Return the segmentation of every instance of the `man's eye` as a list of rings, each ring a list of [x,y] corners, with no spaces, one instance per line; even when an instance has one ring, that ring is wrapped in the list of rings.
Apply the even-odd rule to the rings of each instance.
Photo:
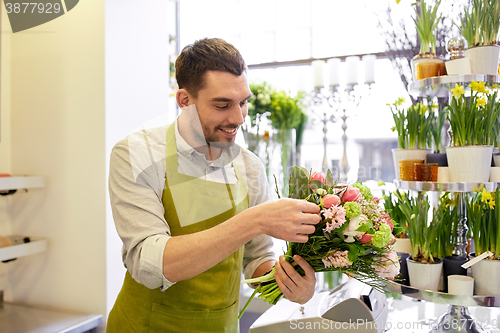
[[[240,106],[245,106],[247,104],[247,100],[243,101],[240,103]]]
[[[226,109],[228,106],[228,104],[224,104],[226,105],[215,105],[217,109]]]

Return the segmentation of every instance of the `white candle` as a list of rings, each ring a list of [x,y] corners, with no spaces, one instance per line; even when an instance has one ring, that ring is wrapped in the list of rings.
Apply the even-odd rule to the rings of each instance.
[[[339,85],[340,81],[339,76],[340,78],[339,72],[339,68],[341,61],[339,58],[332,58],[327,61],[327,63],[329,70],[329,85],[331,86],[335,86]]]
[[[321,88],[324,86],[323,71],[325,61],[321,60],[315,60],[311,62],[313,70],[314,78],[314,87],[317,88]]]
[[[346,57],[347,70],[346,81],[348,85],[354,85],[358,84],[358,74],[357,69],[359,60],[359,56],[349,56],[351,57]]]
[[[364,64],[365,72],[365,78],[364,82],[369,84],[375,82],[374,77],[374,63],[375,65],[376,56],[374,55],[364,55],[362,59]]]

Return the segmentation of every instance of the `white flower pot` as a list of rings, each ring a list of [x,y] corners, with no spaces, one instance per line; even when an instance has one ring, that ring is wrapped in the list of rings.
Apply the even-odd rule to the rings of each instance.
[[[438,291],[438,289],[441,278],[443,263],[440,259],[439,262],[431,264],[426,263],[422,263],[414,261],[410,258],[407,259],[408,270],[410,282],[410,286],[418,289],[425,290]]]
[[[411,243],[409,238],[395,238],[395,241],[392,247],[395,252],[404,253],[411,253]]]
[[[500,54],[500,46],[496,45],[488,45],[484,46],[478,46],[470,48],[465,51],[465,58],[470,59],[471,74],[485,74],[496,75],[498,74],[498,70]]]
[[[446,68],[447,72],[447,75],[458,75],[471,74],[470,58],[461,58],[459,59],[450,60],[446,62],[445,63]]]
[[[475,264],[471,266],[472,275],[474,279],[474,290],[476,295],[491,296],[500,296],[500,260],[494,260],[484,259]]]
[[[432,153],[432,149],[401,149],[392,149],[394,165],[395,169],[396,179],[400,180],[400,171],[399,162],[400,160],[415,159],[423,159],[426,163],[426,158],[428,154]]]
[[[497,154],[493,156],[494,160],[494,163],[496,167],[500,167],[500,154]]]
[[[490,174],[489,181],[492,182],[500,182],[500,167],[495,166],[490,168]]]
[[[490,173],[491,162],[493,146],[465,146],[461,147],[447,147],[446,150],[449,168],[449,178],[450,182],[488,182]]]

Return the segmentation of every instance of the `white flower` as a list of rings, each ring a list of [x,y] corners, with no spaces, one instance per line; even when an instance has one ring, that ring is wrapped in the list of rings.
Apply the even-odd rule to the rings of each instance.
[[[320,188],[316,190],[316,192],[318,195],[325,196],[327,193],[328,192],[324,189]]]
[[[360,232],[355,230],[359,228],[359,226],[369,219],[363,214],[350,219],[349,224],[342,234],[348,238],[344,240],[346,241],[344,242],[351,243],[355,241],[354,237],[360,237],[366,232]]]

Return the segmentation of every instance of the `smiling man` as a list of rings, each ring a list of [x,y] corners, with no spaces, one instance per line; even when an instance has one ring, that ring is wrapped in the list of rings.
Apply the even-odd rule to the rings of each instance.
[[[296,242],[305,242],[320,220],[318,205],[304,201],[291,199],[271,200],[265,170],[258,157],[235,143],[235,137],[247,114],[247,102],[251,95],[247,79],[245,63],[240,54],[231,44],[219,39],[203,39],[185,47],[176,62],[176,77],[179,87],[176,97],[181,113],[173,124],[134,133],[115,145],[111,154],[109,186],[112,209],[116,227],[123,242],[122,255],[127,271],[122,289],[108,318],[107,332],[125,333],[156,332],[238,332],[238,303],[241,272],[248,278],[261,276],[276,265],[276,282],[286,298],[302,304],[312,297],[316,280],[312,267],[297,255],[293,258],[303,269],[306,275],[302,276],[281,256],[277,262],[271,250],[273,237]]]

